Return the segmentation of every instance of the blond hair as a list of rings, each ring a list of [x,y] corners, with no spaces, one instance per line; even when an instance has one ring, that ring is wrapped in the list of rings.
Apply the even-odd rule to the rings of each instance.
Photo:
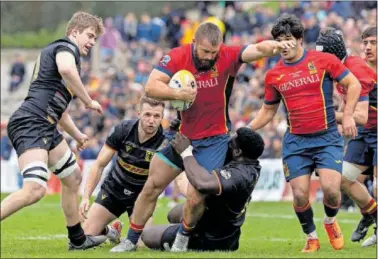
[[[74,29],[77,29],[81,34],[86,28],[93,27],[95,30],[96,36],[100,36],[104,31],[104,27],[102,18],[99,17],[85,12],[78,12],[74,13],[67,25],[66,34],[68,36],[71,34]]]
[[[143,104],[146,103],[153,107],[160,106],[162,106],[164,110],[165,106],[165,102],[163,101],[151,98],[144,95],[140,99],[139,106],[140,104],[140,109],[141,109]]]

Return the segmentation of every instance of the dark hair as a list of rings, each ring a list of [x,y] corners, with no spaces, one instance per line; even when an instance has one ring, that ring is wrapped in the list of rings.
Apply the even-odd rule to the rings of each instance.
[[[316,41],[316,50],[328,53],[335,55],[338,59],[342,60],[346,57],[347,53],[347,50],[344,41],[343,36],[341,31],[336,29],[332,27],[329,27],[322,29],[319,34],[318,38]]]
[[[303,38],[304,32],[304,27],[299,18],[294,15],[288,14],[284,14],[278,18],[275,23],[271,31],[271,34],[274,39],[276,39],[283,34],[286,35],[291,35],[296,39],[297,39]]]
[[[264,150],[264,146],[265,146],[263,139],[260,134],[247,127],[241,127],[236,131],[237,135],[236,141],[238,145],[242,152],[242,156],[253,159],[258,159],[262,154]]]
[[[376,38],[377,34],[377,28],[376,26],[374,27],[369,27],[363,31],[362,36],[361,34],[361,38],[362,40],[369,37],[373,37],[375,36]]]
[[[218,26],[210,22],[205,22],[200,25],[197,30],[195,34],[195,38],[196,42],[200,42],[205,38],[214,46],[218,45],[223,41],[223,37],[221,32]]]

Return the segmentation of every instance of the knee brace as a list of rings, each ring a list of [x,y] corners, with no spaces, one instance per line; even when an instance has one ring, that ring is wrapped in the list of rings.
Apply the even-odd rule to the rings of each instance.
[[[37,183],[41,185],[45,188],[47,188],[47,182],[49,175],[48,169],[47,168],[47,164],[41,161],[38,161],[30,163],[22,170],[21,174],[23,175],[24,182],[29,181]]]
[[[68,150],[63,156],[54,166],[50,167],[50,169],[57,177],[61,179],[66,177],[72,174],[76,169],[78,167],[75,156],[71,150]]]

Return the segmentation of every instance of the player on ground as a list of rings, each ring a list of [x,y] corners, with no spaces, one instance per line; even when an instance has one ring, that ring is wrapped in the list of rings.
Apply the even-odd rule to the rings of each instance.
[[[109,135],[96,160],[91,168],[80,207],[80,212],[83,222],[84,220],[83,229],[87,235],[106,235],[113,243],[119,243],[119,239],[122,226],[118,220],[112,225],[106,226],[112,221],[119,217],[126,211],[129,217],[131,216],[136,198],[142,189],[148,177],[150,161],[154,153],[162,144],[165,138],[161,124],[165,105],[163,101],[154,100],[145,96],[141,98],[139,106],[139,119],[135,120],[125,120],[113,128]],[[89,208],[91,195],[99,182],[103,171],[113,157],[116,152],[117,154],[116,162],[104,181],[98,194],[94,204]]]
[[[61,180],[62,186],[61,202],[66,221],[69,240],[69,249],[86,249],[102,243],[107,237],[94,237],[86,236],[80,224],[78,205],[78,191],[81,180],[81,173],[74,156],[67,143],[57,129],[57,123],[77,141],[79,150],[85,148],[85,142],[89,139],[74,124],[66,109],[74,94],[84,103],[86,108],[102,113],[102,109],[99,103],[91,99],[80,79],[80,55],[87,55],[88,51],[94,46],[96,39],[103,31],[102,19],[84,12],[77,12],[72,17],[67,26],[66,37],[53,42],[42,50],[35,65],[28,94],[21,106],[12,114],[7,127],[8,135],[17,153],[19,165],[24,181],[22,189],[8,196],[1,204],[1,220],[2,220],[23,208],[39,201],[45,195],[49,169]]]
[[[291,185],[294,198],[294,209],[307,239],[303,252],[314,252],[320,248],[313,218],[313,213],[309,199],[309,190],[311,173],[315,170],[319,176],[321,185],[324,195],[324,206],[325,214],[324,223],[331,245],[336,249],[343,249],[344,241],[341,230],[335,218],[341,202],[340,188],[343,152],[343,137],[338,133],[333,104],[333,80],[337,81],[347,89],[346,103],[342,123],[345,136],[355,137],[357,133],[353,113],[358,100],[361,89],[360,84],[353,74],[349,72],[335,56],[327,53],[308,51],[303,48],[303,36],[304,28],[299,19],[292,15],[285,14],[278,19],[271,31],[273,38],[279,41],[287,39],[295,39],[297,47],[290,50],[284,50],[281,55],[282,59],[265,76],[265,93],[264,104],[250,125],[254,130],[262,128],[272,120],[282,99],[287,111],[288,129],[283,138],[283,166],[286,179]]]
[[[333,28],[329,28],[322,32],[316,42],[316,48],[324,52],[333,54],[340,59],[343,63],[357,78],[360,82],[362,88],[359,101],[354,112],[354,116],[356,123],[360,125],[358,128],[358,137],[349,141],[343,164],[343,173],[341,183],[341,189],[356,202],[360,209],[364,219],[353,233],[351,238],[353,242],[358,241],[364,238],[369,227],[364,224],[372,221],[376,223],[377,204],[368,191],[357,179],[359,175],[374,165],[376,171],[377,159],[377,129],[376,104],[377,100],[376,77],[376,72],[371,69],[361,57],[347,55],[347,51],[341,33]],[[342,124],[343,112],[342,113],[343,105],[340,105],[341,109],[336,114],[336,119],[338,123]],[[337,89],[341,96],[345,104],[345,89],[341,86],[337,84]],[[369,30],[361,36],[363,40],[369,36],[376,38],[376,30],[374,30],[375,35],[370,35]]]
[[[202,217],[193,230],[193,234],[189,241],[188,249],[207,251],[221,250],[226,251],[234,251],[238,249],[241,229],[245,219],[247,207],[251,197],[251,194],[258,180],[261,168],[258,159],[263,152],[264,148],[264,143],[262,137],[257,133],[248,128],[244,127],[237,130],[236,134],[230,140],[227,155],[229,158],[225,165],[210,172],[201,166],[195,158],[192,153],[193,148],[190,144],[190,140],[178,133],[172,142],[172,146],[183,159],[186,174],[188,179],[192,186],[206,196],[205,200],[206,208]],[[164,225],[148,227],[143,232],[142,239],[146,246],[156,249],[169,249],[172,245],[179,230],[180,224]],[[180,223],[182,219],[183,209],[181,204],[172,209],[168,216],[169,223]]]
[[[216,168],[223,166],[228,144],[230,125],[227,106],[237,72],[243,62],[252,62],[261,58],[277,54],[284,48],[289,48],[293,46],[293,41],[278,42],[274,41],[264,41],[257,44],[251,44],[247,46],[228,46],[223,44],[222,34],[217,26],[208,22],[200,25],[196,32],[193,44],[184,45],[173,49],[166,55],[162,59],[152,72],[145,88],[147,96],[165,100],[176,100],[194,101],[193,105],[187,110],[181,113],[182,123],[180,131],[192,141],[194,155],[201,166],[210,172]],[[158,197],[169,183],[183,171],[183,165],[181,157],[168,145],[154,156],[151,162],[151,168],[149,177],[143,189],[136,202],[130,222],[130,226],[127,237],[121,244],[113,248],[112,252],[131,251],[136,250],[136,243],[147,221],[153,213]],[[191,231],[201,217],[204,210],[204,198],[190,184],[187,191],[188,198],[184,208],[184,218],[179,231],[180,240],[173,248],[184,251]],[[190,71],[196,79],[197,92],[189,87],[178,90],[168,87],[169,80],[176,72],[184,69]]]

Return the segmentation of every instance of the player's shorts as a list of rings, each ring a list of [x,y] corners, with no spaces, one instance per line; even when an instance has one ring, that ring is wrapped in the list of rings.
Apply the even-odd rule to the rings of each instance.
[[[311,136],[305,136],[297,135],[286,132],[283,138],[283,145],[282,150],[284,173],[287,182],[295,178],[303,175],[310,174],[316,169],[330,169],[342,173],[343,151],[343,139],[337,130],[334,130],[321,135]]]
[[[377,132],[367,132],[365,133],[359,133],[355,139],[350,140],[347,146],[347,150],[344,157],[344,161],[354,164],[364,166],[368,166],[377,165]]]
[[[215,250],[224,251],[234,251],[238,250],[239,246],[239,240],[241,232],[239,228],[231,235],[225,238],[219,239],[210,239],[203,235],[199,235],[195,233],[193,233],[189,240],[188,249],[192,250],[203,251],[217,251]],[[161,241],[161,249],[164,250],[164,244],[168,244],[171,248],[174,241],[180,225],[179,224],[175,224],[168,227],[164,232]]]
[[[227,134],[210,137],[198,140],[192,140],[193,154],[198,163],[210,172],[215,169],[223,166],[227,153],[230,136]],[[169,143],[167,146],[160,150],[156,153],[159,157],[161,159],[173,167],[182,171],[184,170],[183,161],[181,157],[174,149]]]
[[[47,119],[26,111],[24,110],[18,109],[11,117],[8,123],[7,128],[8,136],[12,144],[15,149],[18,156],[20,156],[27,150],[33,148],[40,148],[49,151],[53,149],[63,140],[63,136],[59,132],[57,129],[57,125],[50,123]]]
[[[131,216],[134,206],[136,199],[131,199],[121,200],[117,198],[112,194],[101,188],[95,200],[95,202],[101,205],[107,209],[107,210],[118,218],[124,213],[127,212],[129,217]]]
[[[373,176],[374,174],[374,166],[372,166],[370,167],[361,173],[363,175],[369,176]]]

